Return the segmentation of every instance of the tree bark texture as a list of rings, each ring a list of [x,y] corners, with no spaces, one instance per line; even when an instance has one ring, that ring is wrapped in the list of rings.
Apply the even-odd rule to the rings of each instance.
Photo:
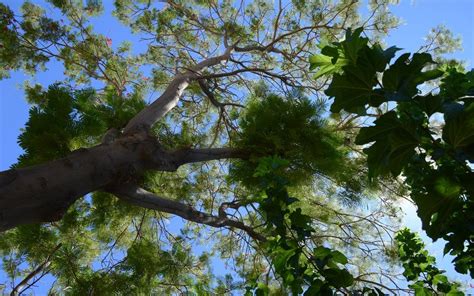
[[[127,137],[117,141],[110,145],[101,145],[87,149],[81,149],[73,152],[63,158],[31,167],[10,170],[0,173],[0,232],[22,224],[31,223],[56,221],[60,219],[71,204],[80,197],[88,193],[101,188],[111,182],[129,175],[134,171],[143,171],[147,165],[147,155],[156,148],[155,143],[134,137]]]
[[[236,157],[242,157],[243,153],[237,150],[226,148],[202,149],[188,149],[169,151],[163,150],[156,139],[144,133],[143,134],[123,136],[110,144],[103,144],[87,149],[82,149],[74,151],[62,159],[54,160],[47,163],[31,167],[8,170],[0,173],[0,232],[24,224],[55,221],[60,220],[70,205],[86,194],[103,188],[109,185],[128,182],[135,176],[149,169],[164,171],[174,171],[181,165],[188,163]]]

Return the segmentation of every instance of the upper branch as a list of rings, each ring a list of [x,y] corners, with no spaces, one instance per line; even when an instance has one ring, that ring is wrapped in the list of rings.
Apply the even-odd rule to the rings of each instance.
[[[157,99],[150,105],[145,108],[130,120],[124,130],[124,134],[133,130],[143,128],[148,129],[157,121],[169,112],[173,108],[176,106],[182,94],[192,80],[199,78],[199,72],[206,68],[219,64],[222,61],[228,60],[235,45],[226,48],[225,52],[221,55],[204,60],[182,73],[177,74],[159,98]]]
[[[197,210],[190,206],[183,203],[158,196],[142,188],[132,185],[124,185],[108,190],[121,199],[129,203],[140,207],[159,211],[176,215],[186,220],[219,228],[228,227],[240,229],[246,232],[249,236],[258,241],[264,242],[267,239],[262,235],[256,232],[249,226],[241,222],[227,218],[227,216],[222,214],[222,210],[219,216],[214,216]]]

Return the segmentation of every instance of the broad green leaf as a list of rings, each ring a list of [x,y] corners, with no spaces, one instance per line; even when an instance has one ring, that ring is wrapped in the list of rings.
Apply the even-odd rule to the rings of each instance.
[[[448,291],[450,292],[446,293],[446,296],[464,296],[465,294],[463,292],[459,291]]]
[[[331,84],[325,92],[329,97],[334,97],[334,101],[331,107],[331,112],[338,112],[343,109],[347,111],[359,114],[365,114],[365,107],[370,101],[372,97],[379,96],[372,90],[377,83],[375,75],[369,76],[364,71],[352,66],[346,66],[346,72],[343,74],[335,74]]]
[[[331,254],[331,250],[328,248],[321,246],[320,246],[313,249],[313,255],[314,257],[319,259],[323,259],[330,255]]]
[[[387,134],[396,129],[400,127],[400,122],[395,112],[391,111],[384,114],[376,120],[374,122],[374,126],[366,127],[361,128],[356,138],[355,142],[357,145],[361,145],[369,143],[381,138],[387,137]]]
[[[418,93],[417,85],[439,77],[444,73],[441,70],[435,70],[422,72],[423,68],[428,64],[433,63],[433,61],[430,54],[424,53],[420,54],[416,52],[411,59],[409,59],[410,55],[408,52],[399,57],[393,65],[392,65],[384,72],[382,82],[387,98],[391,101],[405,101],[409,100]]]
[[[414,289],[415,293],[415,296],[432,296],[433,294],[429,289],[423,286],[422,282],[418,282],[409,286]]]
[[[381,141],[378,141],[372,145],[368,148],[365,148],[364,151],[367,155],[367,162],[369,170],[369,179],[373,179],[379,175],[384,175],[390,172],[388,165],[386,162],[386,157],[390,152],[390,147]]]
[[[315,70],[313,69],[319,68],[319,69],[312,79],[316,79],[324,75],[332,74],[338,72],[344,66],[348,63],[348,60],[344,59],[338,59],[334,64],[333,62],[333,58],[323,55],[314,55],[309,58],[310,64],[310,70]]]
[[[347,264],[348,262],[348,260],[346,256],[340,252],[338,251],[333,251],[331,252],[332,260],[335,261],[337,263],[343,264]]]
[[[269,289],[267,285],[261,282],[259,282],[257,286],[257,288],[255,294],[257,296],[264,296],[269,295]]]
[[[273,263],[277,271],[286,269],[287,262],[296,252],[296,250],[294,249],[285,250],[281,248],[279,248],[274,254],[274,258]]]
[[[355,29],[353,33],[351,29],[348,29],[346,32],[345,40],[341,43],[344,53],[345,58],[349,60],[352,64],[356,63],[359,56],[359,52],[362,48],[366,47],[368,42],[368,38],[360,37],[363,30],[362,26],[359,28]]]
[[[433,284],[438,285],[440,283],[446,283],[448,282],[448,278],[445,275],[441,274],[436,274],[433,278]]]
[[[387,160],[390,171],[393,176],[398,176],[402,170],[407,164],[415,153],[415,149],[419,143],[406,129],[398,129],[391,133],[388,138],[390,146],[390,152],[387,156]]]
[[[345,269],[339,269],[331,268],[323,271],[323,274],[326,280],[330,282],[334,287],[339,288],[351,286],[354,281],[354,279],[350,273]]]
[[[458,183],[454,182],[449,178],[444,176],[442,176],[438,178],[437,179],[434,186],[435,190],[440,194],[445,197],[456,197],[460,194],[461,188]]]
[[[355,143],[361,145],[376,141],[371,147],[364,149],[368,157],[369,174],[371,178],[391,172],[395,177],[399,174],[404,166],[415,153],[414,148],[419,144],[413,133],[414,133],[407,124],[402,124],[393,110],[383,115],[375,121],[375,125],[370,127],[365,127],[361,129],[356,139]]]
[[[320,291],[320,289],[323,284],[322,280],[316,279],[312,281],[310,286],[309,287],[305,292],[303,295],[306,296],[311,296],[318,295],[318,294]]]
[[[443,100],[440,95],[434,95],[430,93],[430,94],[423,96],[415,96],[413,100],[417,103],[417,104],[427,115],[429,117],[435,113],[438,112],[442,112]]]
[[[471,105],[461,112],[459,112],[457,116],[445,117],[446,124],[443,129],[443,138],[446,142],[450,144],[455,148],[464,148],[470,145],[474,144],[474,104]]]

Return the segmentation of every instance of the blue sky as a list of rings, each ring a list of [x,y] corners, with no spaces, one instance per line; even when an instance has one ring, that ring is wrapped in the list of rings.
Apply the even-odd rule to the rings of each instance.
[[[416,51],[424,42],[424,38],[430,29],[440,24],[444,24],[457,35],[462,37],[464,50],[450,55],[450,57],[465,60],[469,68],[473,67],[474,55],[474,0],[401,0],[399,5],[392,8],[393,13],[403,19],[403,23],[398,29],[391,31],[386,41],[386,45],[396,45],[407,51]],[[26,80],[32,78],[20,72],[13,72],[10,79],[0,81],[0,171],[8,169],[22,152],[17,143],[17,138],[28,117],[28,106],[24,98],[23,92],[19,86]],[[111,17],[107,17],[100,22],[95,24],[95,29],[99,32],[112,38],[114,47],[130,35],[114,29],[120,26],[113,26],[118,21]],[[442,243],[432,244],[430,240],[424,237],[431,251],[435,254],[443,269],[447,269],[450,276],[461,280],[468,285],[469,277],[461,277],[452,270],[449,258],[442,258]],[[62,66],[57,63],[48,64],[49,71],[37,75],[35,81],[45,86],[62,79]],[[420,231],[420,224],[413,207],[404,205],[407,215],[404,220],[412,229]],[[2,1],[16,10],[23,2],[19,0],[6,0]],[[0,274],[0,283],[4,282]],[[474,293],[474,289],[470,289],[469,293]],[[44,1],[32,1],[36,3],[41,3]],[[141,50],[139,47],[133,50]],[[474,284],[474,280],[469,283]]]

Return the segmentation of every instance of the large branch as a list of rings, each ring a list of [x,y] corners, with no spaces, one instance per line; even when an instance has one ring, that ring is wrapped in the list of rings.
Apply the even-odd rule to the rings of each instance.
[[[184,164],[206,161],[233,158],[246,158],[247,154],[243,151],[231,148],[183,149],[171,151],[164,150],[154,137],[146,133],[123,135],[109,143],[73,152],[61,159],[53,160],[33,167],[11,169],[0,173],[0,232],[23,224],[58,221],[71,205],[79,198],[89,193],[103,188],[111,184],[115,184],[135,178],[147,170],[174,171]]]
[[[176,106],[183,92],[187,87],[191,81],[196,79],[200,76],[199,72],[206,68],[219,64],[222,61],[229,60],[231,52],[235,46],[231,46],[226,49],[222,55],[207,59],[197,64],[186,71],[177,75],[170,83],[161,96],[131,119],[128,123],[124,130],[124,133],[128,133],[136,129],[144,128],[147,129],[153,124],[169,112],[173,108]]]
[[[109,191],[121,199],[129,203],[140,207],[168,213],[176,215],[186,220],[219,228],[224,227],[236,228],[245,231],[249,236],[258,241],[264,242],[267,239],[262,235],[256,232],[250,227],[241,222],[229,218],[221,211],[220,216],[215,216],[199,211],[188,205],[158,196],[146,190],[133,185],[123,185],[109,190]]]

